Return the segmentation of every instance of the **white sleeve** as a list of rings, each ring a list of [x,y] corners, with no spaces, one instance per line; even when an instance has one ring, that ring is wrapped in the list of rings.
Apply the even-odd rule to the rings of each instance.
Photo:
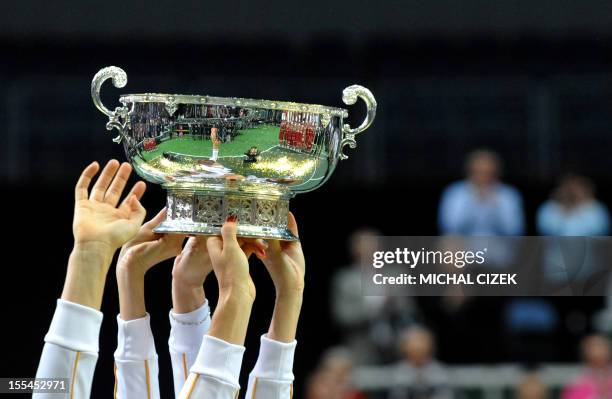
[[[203,338],[200,350],[192,367],[187,380],[180,392],[179,398],[184,399],[236,399],[240,388],[239,382],[238,382],[243,355],[245,348],[242,346],[231,344],[217,338],[206,335]]]
[[[148,313],[145,317],[124,322],[118,315],[117,319],[118,327],[118,346],[114,354],[115,360],[115,398],[122,399],[140,398],[153,399],[160,398],[158,378],[158,359],[155,347],[154,340],[150,325],[150,318]]]
[[[177,399],[184,384],[188,377],[189,371],[194,363],[201,345],[204,335],[208,332],[211,322],[209,305],[207,299],[204,304],[199,308],[191,312],[179,314],[171,310],[169,315],[171,328],[169,341],[168,341],[173,373],[175,396]]]
[[[293,397],[293,384],[294,376],[292,371],[293,367],[294,355],[297,342],[285,343],[269,339],[264,334],[261,338],[260,352],[255,366],[249,376],[248,386],[245,398],[252,399],[289,399]]]
[[[70,397],[76,399],[89,399],[94,371],[98,356],[99,344],[99,334],[102,321],[102,313],[92,308],[67,301],[58,298],[56,309],[48,332],[45,337],[45,343],[36,374],[36,378],[64,378],[68,380],[69,395],[64,394],[33,394],[33,399],[49,399]]]

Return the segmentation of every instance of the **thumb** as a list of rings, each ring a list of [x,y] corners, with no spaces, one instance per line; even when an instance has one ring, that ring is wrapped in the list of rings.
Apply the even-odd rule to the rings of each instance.
[[[165,260],[178,255],[182,246],[184,236],[175,234],[166,234],[154,241],[151,241],[144,243],[146,250],[144,252],[146,255],[147,262],[151,267]]]
[[[281,241],[277,240],[268,240],[268,248],[267,252],[269,255],[268,257],[272,256],[273,257],[278,256],[282,251],[282,246]]]

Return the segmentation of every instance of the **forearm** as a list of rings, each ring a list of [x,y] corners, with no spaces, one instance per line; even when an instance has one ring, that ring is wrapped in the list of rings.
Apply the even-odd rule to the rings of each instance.
[[[302,304],[302,292],[286,295],[278,295],[276,299],[274,311],[267,336],[273,340],[286,343],[295,341],[298,322]]]
[[[120,316],[122,320],[127,321],[142,318],[146,316],[146,312],[144,286],[144,279],[145,273],[129,265],[121,264],[117,266],[117,282],[119,294],[120,312]]]
[[[218,305],[213,315],[212,322],[208,335],[235,345],[243,345],[245,338],[251,311],[254,298],[249,294],[238,289],[220,290]]]
[[[106,244],[97,242],[95,243],[76,243],[72,251],[69,259],[66,278],[61,297],[64,300],[90,307],[99,311],[101,305],[106,277],[114,252],[112,248]]]
[[[203,306],[206,300],[204,289],[202,285],[197,286],[193,286],[182,282],[178,279],[172,279],[172,293],[173,311],[176,313],[189,313]]]

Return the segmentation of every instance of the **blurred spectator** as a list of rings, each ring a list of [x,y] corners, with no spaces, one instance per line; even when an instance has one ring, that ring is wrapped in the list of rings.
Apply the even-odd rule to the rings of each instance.
[[[501,162],[496,153],[486,150],[476,150],[469,155],[466,162],[467,179],[452,184],[444,191],[439,210],[439,227],[442,234],[473,235],[521,235],[524,230],[524,219],[521,196],[516,189],[500,182]]]
[[[554,191],[551,199],[542,204],[537,213],[537,225],[538,233],[544,235],[571,236],[582,236],[605,235],[609,234],[609,213],[605,206],[595,198],[594,186],[588,178],[577,175],[567,175],[561,181],[558,188]]]
[[[400,349],[403,359],[396,367],[394,372],[395,386],[390,392],[388,399],[452,399],[452,391],[449,386],[449,379],[445,368],[435,360],[434,355],[435,345],[433,336],[428,329],[421,327],[410,327],[403,332],[400,339]]]
[[[540,234],[552,236],[588,236],[607,235],[609,231],[609,213],[605,206],[595,199],[593,184],[587,177],[572,174],[562,178],[558,187],[554,191],[550,199],[541,206],[537,214],[537,229]],[[592,282],[599,279],[609,268],[609,259],[603,254],[598,251],[587,246],[584,240],[558,240],[554,239],[547,242],[542,263],[546,282],[559,290],[576,289],[577,284],[581,287],[593,286]]]
[[[410,297],[376,296],[362,296],[361,280],[362,276],[362,266],[371,271],[372,253],[379,250],[378,232],[370,229],[362,229],[353,233],[349,242],[352,259],[352,264],[337,271],[332,280],[331,293],[331,300],[332,316],[341,329],[344,343],[350,350],[356,364],[360,365],[378,363],[391,353],[394,355],[398,331],[413,322],[413,303]]]
[[[561,394],[562,399],[589,399],[608,398],[612,397],[612,374],[610,345],[606,337],[595,334],[585,337],[581,344],[582,355],[585,365],[585,369],[582,374],[565,388]]]
[[[546,386],[542,383],[537,374],[529,374],[523,378],[519,384],[516,389],[516,399],[548,399],[548,392]]]
[[[307,388],[306,399],[364,399],[367,397],[352,386],[350,379],[353,363],[351,354],[347,349],[339,347],[328,350],[324,355],[320,365],[308,382]]]
[[[495,236],[520,235],[524,233],[524,214],[521,195],[516,189],[499,181],[503,164],[495,152],[480,149],[472,152],[467,156],[465,164],[466,178],[449,186],[443,193],[439,209],[439,229],[442,234],[474,236]],[[512,265],[518,252],[515,247],[517,242],[499,239],[488,238],[487,243],[488,252],[486,268],[508,269]],[[503,316],[498,312],[489,316],[486,325],[469,324],[470,328],[487,333],[478,338],[466,328],[464,334],[469,341],[468,346],[479,341],[502,349],[507,343],[502,340],[501,321],[496,319]],[[449,322],[440,321],[435,324],[438,326],[448,324],[453,320],[461,327],[458,321],[469,316],[470,312],[478,313],[480,309],[501,306],[501,299],[475,298],[467,309],[458,308],[456,312],[445,311]],[[484,359],[491,354],[489,350],[471,355]],[[447,345],[443,350],[453,352],[458,352]],[[478,246],[479,242],[477,238],[473,243],[464,245]],[[441,331],[441,334],[455,335],[451,333]],[[474,323],[480,323],[477,318]]]

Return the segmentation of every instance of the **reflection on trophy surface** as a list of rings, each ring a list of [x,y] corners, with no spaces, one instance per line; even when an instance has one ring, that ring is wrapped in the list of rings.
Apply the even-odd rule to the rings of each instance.
[[[138,174],[147,181],[161,184],[168,192],[168,217],[158,228],[156,232],[196,234],[219,234],[221,225],[229,214],[238,215],[238,236],[292,240],[297,239],[287,228],[289,201],[295,194],[315,190],[331,176],[339,160],[347,158],[342,152],[343,146],[356,147],[355,136],[369,127],[375,118],[376,102],[369,89],[355,85],[343,90],[343,102],[353,105],[359,97],[365,101],[367,108],[366,118],[358,128],[342,123],[349,113],[345,109],[299,103],[192,95],[142,94],[122,95],[119,100],[122,105],[110,112],[100,101],[100,88],[105,80],[111,79],[116,87],[124,87],[128,81],[125,72],[118,67],[107,67],[97,73],[92,82],[92,98],[98,109],[109,117],[107,129],[117,129],[119,134],[114,141],[123,143],[126,154]]]

